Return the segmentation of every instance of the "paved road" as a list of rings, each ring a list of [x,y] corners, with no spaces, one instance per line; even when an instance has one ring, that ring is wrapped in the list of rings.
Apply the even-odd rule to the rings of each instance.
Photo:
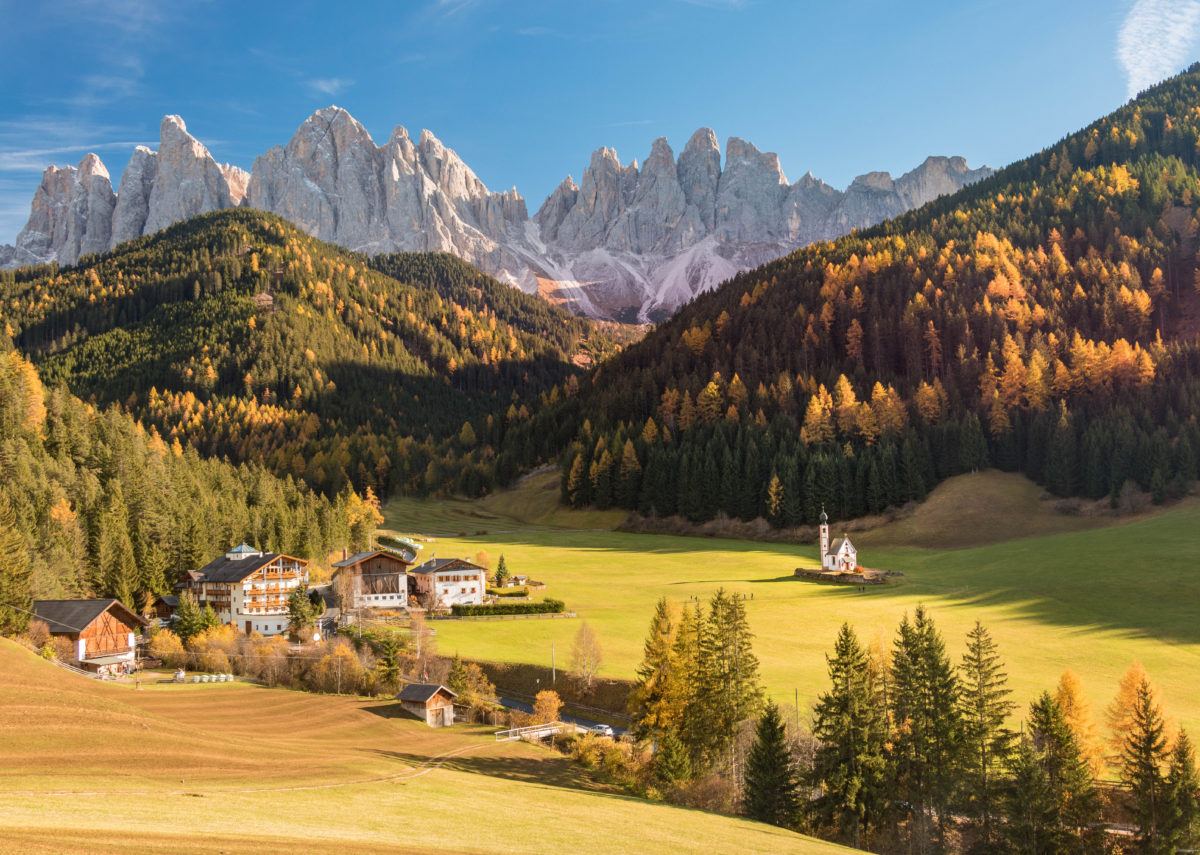
[[[528,713],[533,713],[533,705],[526,701],[508,697],[501,696],[498,701],[503,707]],[[602,723],[595,720],[563,713],[559,716],[562,721],[575,724],[589,728]],[[628,732],[622,728],[613,726],[614,735],[620,736]]]

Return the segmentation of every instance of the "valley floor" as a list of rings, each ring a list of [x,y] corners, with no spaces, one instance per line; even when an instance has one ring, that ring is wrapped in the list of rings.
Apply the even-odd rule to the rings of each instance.
[[[468,536],[437,537],[425,547],[441,556],[488,554],[493,563],[503,554],[509,569],[549,583],[545,595],[563,599],[581,620],[449,621],[437,623],[441,654],[549,666],[554,655],[561,679],[569,664],[572,642],[583,619],[596,631],[604,652],[603,674],[632,679],[656,600],[664,595],[684,604],[709,598],[720,587],[744,597],[768,695],[790,706],[798,696],[802,719],[827,682],[825,658],[843,621],[852,624],[865,644],[878,637],[888,646],[903,615],[923,603],[928,607],[956,662],[963,651],[965,635],[977,619],[987,625],[999,645],[1021,713],[1044,688],[1052,690],[1068,667],[1078,673],[1098,721],[1126,668],[1137,659],[1162,690],[1167,712],[1194,731],[1200,727],[1200,628],[1195,619],[1200,593],[1195,533],[1200,523],[1200,501],[1188,499],[1170,508],[1131,518],[1058,514],[1038,488],[1018,476],[989,471],[946,482],[909,518],[851,538],[860,545],[859,563],[905,573],[889,585],[861,589],[795,580],[794,568],[817,566],[816,546],[626,533],[591,529],[586,517],[574,527],[568,510],[555,528],[534,517],[519,524],[524,488],[484,500],[490,509],[505,508],[510,515],[469,525],[471,503],[401,503],[388,506],[388,525],[401,530],[468,531]],[[471,536],[469,531],[490,527],[490,533]]]

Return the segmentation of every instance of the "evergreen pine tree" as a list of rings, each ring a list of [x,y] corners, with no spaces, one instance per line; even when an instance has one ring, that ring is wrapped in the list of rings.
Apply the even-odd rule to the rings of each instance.
[[[1157,852],[1162,848],[1160,824],[1167,807],[1164,796],[1165,782],[1163,770],[1168,754],[1163,716],[1154,698],[1154,693],[1148,679],[1143,678],[1137,687],[1132,709],[1131,726],[1125,737],[1121,755],[1122,778],[1131,793],[1131,812],[1139,828],[1138,840],[1144,851]]]
[[[1011,692],[1007,687],[1007,677],[994,642],[986,628],[979,621],[968,634],[967,650],[960,667],[962,691],[960,697],[964,743],[963,763],[967,807],[978,820],[981,842],[986,848],[993,839],[992,817],[1003,769],[1012,745],[1013,735],[1005,726],[1005,721],[1015,706],[1009,699]]]
[[[757,820],[779,826],[790,827],[795,823],[799,812],[798,784],[786,738],[786,731],[776,704],[769,701],[757,724],[755,738],[747,759],[745,777],[744,803],[747,814]]]
[[[758,674],[758,661],[752,650],[752,638],[741,599],[719,589],[710,602],[707,618],[701,625],[699,635],[699,681],[697,685],[697,703],[707,717],[708,723],[700,751],[710,764],[724,759],[741,722],[756,715],[761,707],[763,696]]]
[[[857,848],[861,846],[863,836],[880,821],[887,802],[885,787],[886,760],[884,746],[887,734],[883,707],[877,703],[872,690],[869,658],[848,624],[843,624],[836,641],[833,656],[827,658],[831,689],[820,696],[814,710],[813,736],[818,740],[809,782],[820,794],[811,805],[819,827],[836,829],[839,837]]]
[[[664,784],[674,784],[683,782],[691,778],[691,768],[688,756],[687,750],[676,734],[674,730],[666,730],[658,743],[658,747],[652,762],[652,767],[655,774]]]
[[[204,629],[202,612],[195,598],[190,591],[183,591],[180,595],[175,613],[173,627],[174,631],[184,645],[194,636]]]
[[[1091,772],[1059,707],[1047,691],[1030,706],[1027,737],[1016,752],[1013,789],[1006,800],[1006,810],[1010,831],[1023,829],[1026,836],[1017,846],[1017,851],[1036,853],[1078,853],[1082,855],[1091,851],[1091,827],[1099,817],[1099,802]]]
[[[1040,757],[1031,740],[1026,737],[1017,742],[1010,759],[1007,785],[1001,790],[1000,807],[1006,822],[999,827],[1012,852],[1027,855],[1050,855],[1061,850],[1054,847],[1063,835],[1057,823],[1056,805]]]
[[[22,631],[28,626],[30,610],[32,606],[31,582],[32,572],[29,554],[26,549],[24,539],[17,527],[15,513],[6,496],[0,492],[0,634],[14,634]]]
[[[635,509],[641,485],[642,468],[632,441],[628,438],[624,444],[622,456],[619,466],[618,478],[616,490],[616,502],[619,507],[630,509]]]
[[[1181,849],[1194,847],[1200,838],[1200,779],[1197,773],[1194,752],[1186,732],[1180,729],[1171,756],[1164,791],[1164,808],[1161,824],[1162,839],[1165,846]]]
[[[894,647],[892,666],[893,706],[896,730],[893,753],[897,783],[916,812],[915,834],[920,841],[928,838],[930,818],[937,817],[939,837],[943,838],[950,800],[953,793],[962,743],[962,717],[959,702],[960,686],[945,650],[944,642],[923,606],[917,606],[913,621],[904,616]]]
[[[466,667],[462,660],[460,655],[456,652],[449,671],[446,678],[446,686],[457,695],[461,696],[465,694],[468,688],[468,676]]]

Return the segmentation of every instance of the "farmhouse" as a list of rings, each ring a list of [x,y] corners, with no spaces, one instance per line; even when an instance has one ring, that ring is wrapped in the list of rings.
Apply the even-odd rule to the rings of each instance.
[[[170,621],[178,607],[178,596],[158,596],[151,605],[149,614],[161,622],[165,622]]]
[[[33,612],[37,619],[45,623],[53,636],[64,637],[73,642],[76,656],[82,668],[99,672],[132,667],[135,660],[135,630],[147,626],[147,622],[115,599],[94,600],[40,600],[33,603]]]
[[[458,696],[446,687],[433,684],[413,683],[405,686],[397,696],[403,709],[422,719],[431,727],[451,726],[454,722],[453,699]]]
[[[457,604],[481,605],[486,591],[487,572],[484,568],[463,559],[440,559],[434,558],[410,571],[420,601],[430,608],[448,607]]]
[[[283,633],[288,625],[288,598],[296,588],[308,582],[307,562],[284,554],[265,553],[243,543],[198,570],[189,571],[182,586],[191,591],[199,602],[211,605],[222,623],[230,623],[247,633],[258,632],[266,636]]]
[[[408,586],[407,569],[414,563],[415,555],[391,550],[373,550],[345,558],[333,565],[335,569],[333,577],[335,590],[339,590],[339,580],[344,580],[349,597],[346,608],[404,608],[408,606]]]

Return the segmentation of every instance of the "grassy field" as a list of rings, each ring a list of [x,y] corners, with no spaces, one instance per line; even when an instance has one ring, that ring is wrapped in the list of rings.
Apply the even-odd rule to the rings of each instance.
[[[717,851],[832,853],[850,851],[763,825],[626,798],[591,780],[564,757],[520,743],[497,743],[488,729],[466,726],[434,731],[384,701],[308,694],[241,684],[153,685],[138,691],[127,685],[104,684],[69,674],[0,638],[0,853],[224,853],[240,855],[316,850],[355,853],[463,852],[472,853],[572,851],[594,853],[691,852],[697,839],[708,840]]]
[[[1132,520],[1062,516],[1037,500],[1038,488],[1015,476],[987,473],[947,482],[913,517],[859,536],[861,563],[905,572],[896,583],[863,591],[794,580],[792,569],[818,563],[813,546],[558,529],[537,525],[478,536],[437,539],[438,555],[504,554],[510,569],[548,582],[547,595],[561,598],[597,631],[605,652],[604,672],[613,677],[632,677],[655,601],[664,594],[682,603],[708,598],[719,586],[744,596],[768,693],[789,704],[797,690],[804,711],[825,684],[825,659],[841,623],[847,620],[866,642],[881,633],[890,641],[901,616],[923,602],[931,611],[955,659],[962,653],[964,635],[978,618],[991,629],[1007,662],[1016,699],[1024,706],[1043,689],[1052,689],[1066,667],[1078,672],[1098,717],[1115,692],[1118,677],[1133,660],[1140,660],[1163,691],[1169,712],[1195,730],[1200,727],[1200,628],[1196,608],[1200,591],[1195,533],[1200,525],[1200,502],[1190,500],[1160,513]],[[516,622],[438,622],[440,651],[476,658],[550,665],[553,646],[560,670],[567,665],[578,620],[526,620]],[[389,507],[389,524],[402,529],[408,507]],[[428,503],[425,513],[442,513],[439,503]],[[1009,539],[1030,532],[1041,536]]]

